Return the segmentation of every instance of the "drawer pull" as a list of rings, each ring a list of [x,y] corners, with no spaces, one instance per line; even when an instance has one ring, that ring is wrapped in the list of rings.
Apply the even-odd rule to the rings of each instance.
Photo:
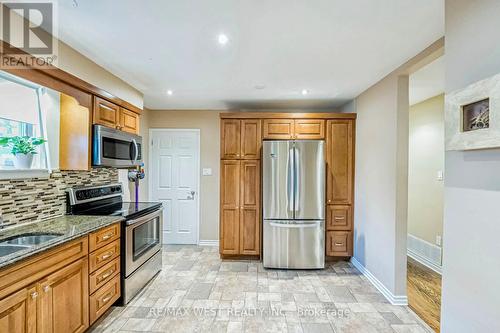
[[[108,296],[102,299],[102,303],[105,304],[111,299],[112,299],[113,295],[108,294]]]
[[[342,246],[345,244],[343,243],[335,243],[335,246]]]
[[[31,292],[31,297],[32,299],[36,299],[38,296],[38,292],[33,292],[32,294]]]
[[[103,280],[110,276],[114,271],[115,270],[111,270],[107,272],[101,276],[101,280]]]
[[[345,220],[345,217],[335,217],[335,220]]]
[[[110,239],[112,236],[112,234],[107,234],[103,236],[102,239],[104,241]]]
[[[50,288],[50,286],[46,285],[48,286],[44,286],[43,290],[45,291],[43,292],[47,292],[45,293],[49,292]]]
[[[104,260],[105,260],[109,258],[113,255],[113,252],[108,252],[110,253],[105,254],[101,257],[103,261]]]

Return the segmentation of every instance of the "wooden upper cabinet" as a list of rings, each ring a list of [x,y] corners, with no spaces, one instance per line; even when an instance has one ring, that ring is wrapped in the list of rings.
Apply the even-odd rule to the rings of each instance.
[[[221,122],[221,159],[240,159],[240,139],[241,135],[240,131],[241,125],[241,120],[226,119],[222,119]]]
[[[294,119],[264,119],[263,122],[263,139],[280,139],[282,140],[293,139],[294,133]]]
[[[66,332],[71,333],[84,332],[89,326],[89,313],[88,262],[87,258],[83,258],[50,275],[38,283],[37,289],[39,296],[39,316],[37,319],[38,332]]]
[[[327,123],[327,197],[327,204],[352,204],[353,188],[353,171],[354,154],[353,147],[354,143],[353,130],[353,120],[328,120]]]
[[[19,333],[32,333],[36,332],[37,316],[36,305],[38,294],[36,290],[36,286],[31,286],[22,289],[9,296],[6,297],[0,300],[0,332]]]
[[[240,224],[240,251],[239,253],[243,255],[259,255],[260,251],[260,162],[256,160],[248,161],[241,161],[241,176],[240,185],[241,189]]]
[[[118,129],[127,132],[134,134],[138,134],[139,132],[139,115],[136,113],[123,108],[121,108],[120,111],[120,120],[118,125]]]
[[[325,120],[321,119],[285,119],[264,119],[264,130],[263,139],[269,139],[288,140],[295,139],[325,139]]]
[[[260,159],[261,142],[262,138],[261,131],[261,121],[257,119],[251,120],[241,120],[241,128],[240,143],[241,141],[240,157],[243,159]]]
[[[325,139],[325,121],[321,119],[296,119],[294,125],[294,139]]]
[[[98,97],[94,97],[94,102],[93,123],[109,127],[116,128],[116,127],[120,120],[120,107],[115,104]]]

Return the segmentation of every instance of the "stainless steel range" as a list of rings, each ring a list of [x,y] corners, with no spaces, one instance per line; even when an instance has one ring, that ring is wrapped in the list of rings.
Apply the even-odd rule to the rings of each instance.
[[[67,191],[67,213],[78,215],[104,215],[123,216],[126,220],[122,223],[121,254],[121,268],[122,296],[123,304],[127,304],[161,269],[162,265],[161,249],[162,243],[162,226],[163,220],[161,203],[141,202],[123,202],[122,197],[123,189],[120,183],[100,186],[72,188]]]

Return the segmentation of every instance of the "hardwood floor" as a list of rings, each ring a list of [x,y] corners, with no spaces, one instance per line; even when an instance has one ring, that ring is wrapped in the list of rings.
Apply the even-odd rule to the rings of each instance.
[[[407,271],[407,282],[409,307],[417,314],[433,329],[438,333],[440,330],[440,318],[441,296],[441,275],[440,275],[409,257],[408,256]]]

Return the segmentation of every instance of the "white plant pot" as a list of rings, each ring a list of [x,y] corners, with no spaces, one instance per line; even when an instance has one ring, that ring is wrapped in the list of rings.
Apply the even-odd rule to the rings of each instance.
[[[14,165],[16,169],[31,169],[32,164],[33,160],[33,154],[16,154],[14,160]]]

